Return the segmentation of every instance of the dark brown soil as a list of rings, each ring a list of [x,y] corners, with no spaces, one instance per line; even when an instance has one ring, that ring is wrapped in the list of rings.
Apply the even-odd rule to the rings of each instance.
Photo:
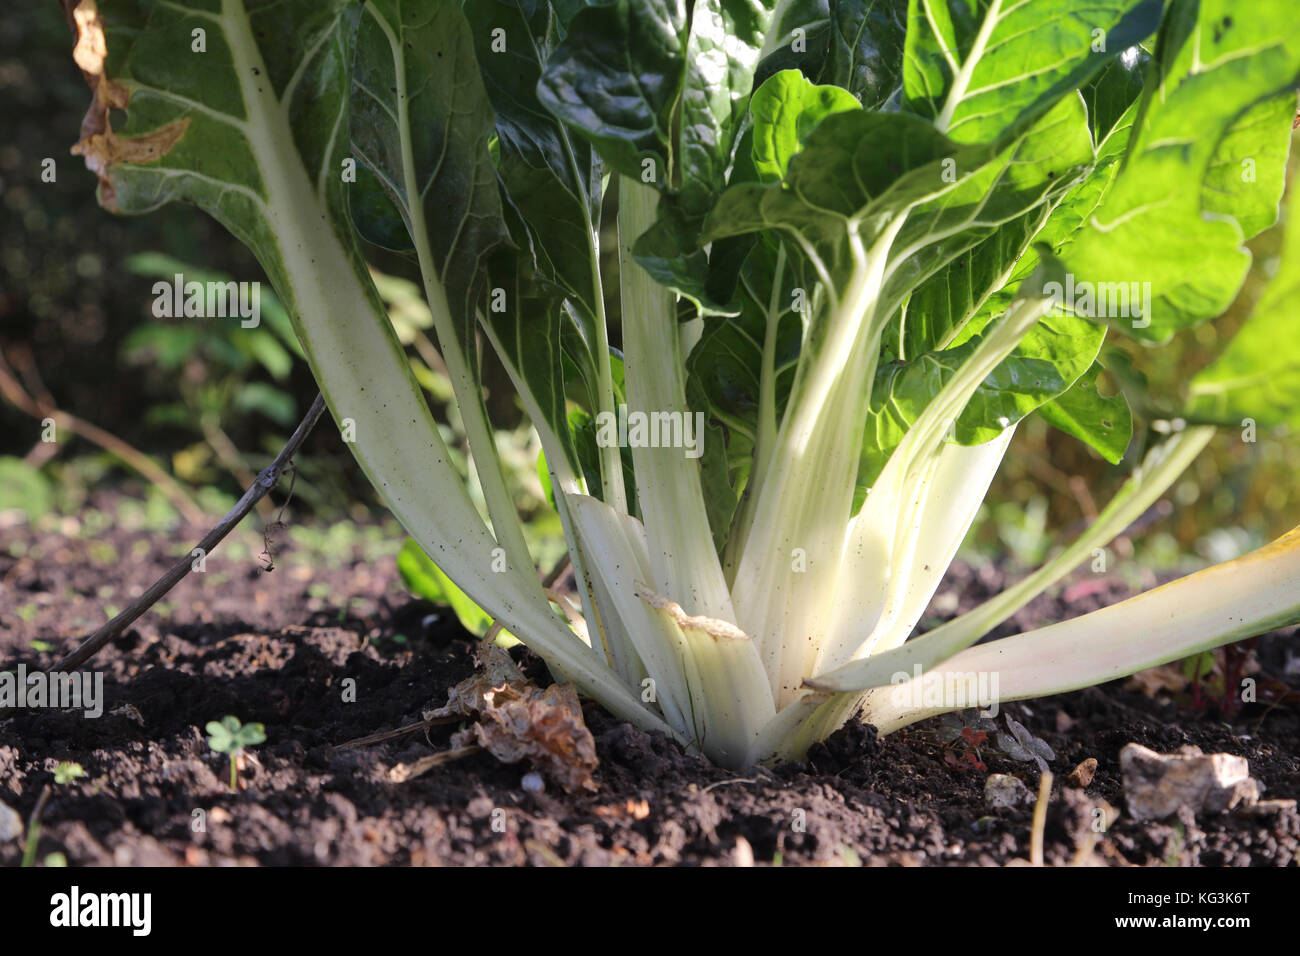
[[[984,749],[986,770],[955,766],[933,720],[879,741],[871,728],[853,723],[811,754],[807,765],[731,774],[661,738],[639,732],[585,701],[600,760],[596,794],[529,793],[520,785],[527,766],[505,766],[480,753],[404,783],[389,782],[388,769],[446,747],[454,726],[332,755],[330,746],[415,721],[473,670],[472,644],[450,616],[406,596],[391,557],[374,560],[338,547],[301,565],[282,554],[275,572],[260,571],[254,549],[244,560],[210,556],[206,575],[192,575],[173,592],[163,615],[150,614],[93,662],[105,673],[107,707],[99,720],[61,711],[27,710],[0,721],[0,801],[27,818],[60,760],[80,763],[87,776],[51,789],[37,860],[62,851],[70,865],[385,864],[730,864],[742,836],[757,863],[942,865],[1001,864],[1028,856],[1032,808],[985,810],[982,788],[988,772],[1014,773],[1036,789],[1037,769]],[[1300,795],[1300,718],[1292,705],[1249,704],[1230,722],[1159,695],[1153,700],[1117,684],[1007,708],[1054,749],[1056,781],[1046,829],[1046,862],[1121,865],[1294,865],[1300,858],[1300,818],[1293,809],[1266,815],[1240,812],[1150,824],[1121,817],[1102,835],[1093,832],[1095,806],[1123,807],[1117,752],[1132,740],[1166,753],[1188,744],[1246,756],[1269,798]],[[123,605],[174,559],[186,539],[111,527],[91,537],[75,526],[40,532],[18,524],[0,529],[0,666],[48,666],[103,619],[105,604]],[[209,751],[201,727],[227,714],[264,723],[268,738],[242,772],[245,789],[230,793],[224,758]],[[1088,577],[1069,602],[1048,595],[1017,616],[1017,628],[1102,605],[1125,591],[1122,583]],[[1001,583],[1001,573],[958,566],[935,605],[967,607]],[[1261,680],[1293,671],[1293,630],[1260,643]],[[1071,769],[1090,756],[1100,763],[1095,779],[1085,790],[1064,784]],[[20,841],[0,844],[0,866],[19,862]],[[545,678],[541,662],[516,649],[532,675]],[[344,679],[356,680],[356,702],[344,703]],[[205,833],[192,826],[201,809],[206,816]]]

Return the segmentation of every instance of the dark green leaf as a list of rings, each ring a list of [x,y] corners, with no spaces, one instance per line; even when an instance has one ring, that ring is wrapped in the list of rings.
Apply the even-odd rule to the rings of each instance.
[[[479,74],[470,29],[457,5],[436,0],[371,0],[364,8],[358,30],[351,129],[354,154],[377,176],[404,219],[416,248],[428,247],[432,267],[443,284],[455,329],[467,354],[472,354],[475,313],[481,299],[483,268],[493,249],[508,241],[500,204],[496,174],[486,146],[493,131],[493,113]]]
[[[614,0],[580,10],[569,23],[567,34],[548,61],[538,88],[539,101],[551,112],[596,145],[603,158],[619,173],[666,187],[679,160],[674,149],[673,114],[683,90],[688,9],[684,0]]]

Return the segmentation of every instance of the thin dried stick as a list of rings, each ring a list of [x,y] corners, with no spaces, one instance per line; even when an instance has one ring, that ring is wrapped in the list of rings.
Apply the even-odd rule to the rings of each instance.
[[[1030,862],[1033,867],[1043,867],[1044,835],[1048,805],[1053,779],[1053,775],[1048,771],[1044,771],[1041,775],[1037,799],[1032,824]]]
[[[276,484],[281,474],[325,410],[324,397],[318,394],[312,405],[284,447],[269,466],[261,472],[239,501],[201,540],[196,547],[207,556]],[[195,563],[190,551],[140,597],[81,644],[75,651],[58,662],[52,670],[63,671],[76,669],[111,641],[190,573]]]
[[[379,732],[363,737],[353,739],[329,748],[329,753],[334,754],[349,749],[372,745],[383,741],[431,727],[459,722],[465,718],[461,716],[449,716],[425,719],[393,730]]]
[[[410,764],[399,763],[390,769],[387,777],[394,782],[405,782],[422,775],[436,766],[470,756],[481,751],[481,747],[477,745],[469,745],[464,747],[438,752],[421,758]]]

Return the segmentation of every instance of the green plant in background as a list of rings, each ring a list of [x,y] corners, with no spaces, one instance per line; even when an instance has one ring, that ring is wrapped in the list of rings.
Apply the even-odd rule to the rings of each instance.
[[[1243,243],[1278,218],[1300,62],[1288,1],[1124,0],[1083,8],[1066,0],[749,0],[606,0],[584,3],[427,0],[165,3],[81,0],[77,60],[96,90],[78,150],[99,175],[103,206],[138,213],[175,199],[197,203],[246,242],[272,280],[348,446],[434,569],[405,561],[449,599],[469,601],[621,718],[668,733],[730,766],[799,755],[857,711],[884,732],[969,704],[967,675],[996,676],[1001,701],[1095,684],[1299,619],[1300,529],[1261,550],[1072,621],[978,646],[972,645],[1126,528],[1177,480],[1221,425],[1266,429],[1300,422],[1300,343],[1285,329],[1284,293],[1300,273],[1300,230],[1290,229],[1273,296],[1183,392],[1152,397],[1103,344],[1113,334],[1155,347],[1220,315],[1235,298],[1251,262]],[[972,521],[1018,425],[1033,414],[1115,464],[1125,459],[1137,417],[1150,441],[1122,487],[1073,543],[991,601],[919,636],[914,629]],[[541,443],[550,492],[577,582],[579,609],[544,589],[480,388],[485,354],[504,365]],[[413,256],[470,458],[463,475],[363,258],[377,247]],[[617,201],[618,271],[601,255],[599,223]],[[619,306],[621,351],[612,348],[607,298]],[[184,53],[198,28],[210,38],[201,61]],[[107,115],[125,102],[126,123],[114,130]]]
[[[230,771],[230,787],[233,792],[237,792],[237,761],[245,752],[247,748],[263,743],[266,739],[264,725],[260,723],[241,724],[240,720],[231,714],[218,721],[209,721],[205,728],[208,734],[207,743],[213,752],[228,754]]]
[[[56,784],[65,785],[73,782],[79,778],[85,776],[86,772],[79,763],[63,761],[56,766],[54,777]]]
[[[280,427],[293,427],[297,413],[293,397],[283,388],[300,351],[288,314],[273,294],[260,295],[260,316],[257,326],[245,328],[239,320],[171,317],[149,319],[137,327],[123,343],[123,359],[130,365],[159,370],[175,388],[176,400],[155,403],[148,411],[147,422],[155,426],[173,426],[184,430],[197,429],[202,441],[177,456],[179,474],[190,481],[201,480],[209,454],[215,454],[217,463],[246,487],[254,475],[226,430],[225,419],[259,413]],[[188,283],[232,282],[233,276],[207,271],[156,252],[129,256],[127,266],[134,274],[171,283],[178,274]]]
[[[33,867],[35,863],[42,827],[42,816],[51,794],[49,785],[43,788],[30,817],[28,821],[23,855],[20,864],[21,868]],[[86,773],[79,763],[63,761],[56,765],[54,773],[54,782],[56,786],[67,786]],[[47,855],[44,860],[46,866],[57,867],[66,866],[66,859],[62,853],[54,852]]]

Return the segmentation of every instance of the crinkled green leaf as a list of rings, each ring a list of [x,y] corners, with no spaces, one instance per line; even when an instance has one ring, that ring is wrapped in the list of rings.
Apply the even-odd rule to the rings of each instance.
[[[868,110],[882,109],[890,99],[901,93],[908,6],[907,0],[830,0],[829,9],[831,26],[828,56],[821,82],[834,84],[848,91]]]
[[[1007,228],[1024,243],[1033,224],[1090,172],[1095,160],[1082,100],[1076,93],[1062,99],[1015,143],[989,160],[987,150],[966,148],[953,155],[955,186],[913,210],[893,246],[902,252],[900,266],[890,275],[883,298],[892,306],[933,275],[991,237],[996,237],[983,255],[984,263],[973,265],[969,274],[991,276],[1013,265],[1007,259],[1015,245],[996,234]],[[932,335],[938,336],[928,350],[939,347],[952,328],[960,328],[969,315],[939,313],[929,319]],[[958,295],[955,303],[978,302],[987,290],[976,287],[970,295]],[[943,280],[953,286],[967,280],[958,273]]]
[[[755,73],[779,0],[695,0],[691,9],[680,117],[680,181],[673,184],[679,191],[684,216],[698,223],[709,211],[723,186],[751,95]]]
[[[1285,0],[1264,0],[1246,7],[1224,0],[1173,5],[1158,41],[1153,79],[1140,106],[1128,154],[1116,182],[1074,241],[1061,253],[1070,271],[1080,282],[1120,281],[1152,283],[1149,315],[1107,318],[1118,328],[1148,341],[1163,342],[1178,330],[1223,312],[1240,287],[1251,259],[1242,244],[1246,231],[1271,220],[1279,189],[1289,121],[1277,107],[1285,97],[1294,105],[1294,91],[1300,76],[1300,49],[1276,34],[1275,25],[1286,20],[1292,6]],[[1226,170],[1254,157],[1254,183],[1232,181]]]
[[[1032,126],[1064,96],[1098,72],[1110,58],[1148,37],[1159,24],[1162,0],[1095,0],[1083,7],[1073,0],[910,0],[904,72],[904,108],[931,119],[955,141],[963,143],[1005,142]]]
[[[549,50],[547,4],[522,4],[516,0],[468,0],[464,5],[486,89],[495,112],[500,154],[498,169],[502,184],[529,234],[527,243],[516,237],[518,244],[531,246],[530,266],[558,285],[590,314],[596,311],[594,230],[599,225],[601,202],[601,163],[588,141],[570,132],[538,99],[538,85]],[[537,6],[530,17],[525,15],[527,6]]]
[[[1240,427],[1248,417],[1264,428],[1285,424],[1300,429],[1300,319],[1296,315],[1300,300],[1300,190],[1292,185],[1286,213],[1286,230],[1277,270],[1249,317],[1216,360],[1192,378],[1190,410],[1191,416]]]
[[[786,70],[773,75],[752,95],[750,107],[753,124],[752,159],[759,180],[763,182],[778,182],[786,176],[790,161],[799,151],[810,133],[830,114],[860,109],[859,103],[847,90],[831,85],[819,86],[808,81],[797,70]]]
[[[830,0],[788,0],[776,9],[755,74],[756,88],[777,72],[788,69],[796,69],[815,82],[824,82],[831,35]]]
[[[674,146],[673,119],[684,81],[688,17],[686,0],[611,0],[581,9],[570,21],[566,37],[549,58],[538,88],[539,101],[551,112],[596,145],[603,159],[621,174],[666,186],[679,161]]]

